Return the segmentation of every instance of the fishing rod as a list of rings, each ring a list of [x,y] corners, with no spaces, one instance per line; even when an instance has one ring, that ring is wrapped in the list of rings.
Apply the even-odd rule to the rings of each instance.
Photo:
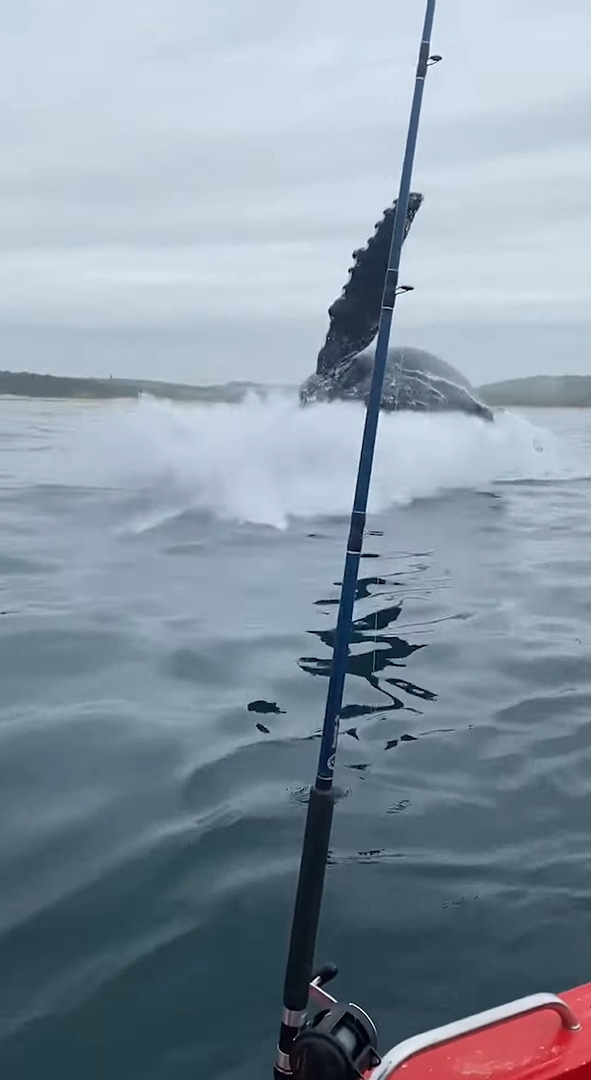
[[[376,1029],[368,1016],[355,1005],[341,1005],[322,988],[338,971],[333,965],[324,967],[313,979],[314,957],[334,806],[333,776],[359,569],[384,378],[393,314],[397,296],[409,288],[398,284],[399,268],[427,66],[442,59],[429,53],[436,0],[427,0],[397,203],[383,292],[370,392],[368,397],[353,506],[351,516],[316,779],[310,792],[285,975],[282,1018],[274,1069],[275,1080],[324,1080],[351,1080],[378,1062]],[[321,1007],[313,1022],[306,1022],[306,1011],[310,997]]]

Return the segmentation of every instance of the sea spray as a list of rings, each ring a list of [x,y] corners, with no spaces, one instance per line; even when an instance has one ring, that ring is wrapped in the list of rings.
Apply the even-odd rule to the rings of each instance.
[[[151,499],[156,516],[197,509],[227,520],[286,528],[290,519],[346,515],[350,504],[364,410],[359,403],[321,404],[302,409],[292,395],[277,394],[263,400],[253,394],[239,404],[177,404],[144,397],[136,403],[120,402],[98,409],[93,422],[70,432],[77,444],[69,458],[85,482],[133,491]],[[381,415],[369,512],[377,512],[456,489],[480,489],[504,480],[557,478],[564,474],[565,464],[560,441],[548,431],[510,413],[498,413],[492,425],[460,413],[425,414],[404,412]]]

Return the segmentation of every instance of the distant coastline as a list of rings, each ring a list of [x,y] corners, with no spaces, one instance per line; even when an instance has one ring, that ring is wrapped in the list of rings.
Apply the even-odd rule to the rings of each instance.
[[[564,375],[560,376],[532,376],[487,384],[478,388],[478,392],[484,402],[490,406],[552,408],[591,407],[591,375]]]
[[[0,371],[0,396],[10,396],[53,399],[98,400],[139,398],[142,393],[171,401],[239,402],[251,391],[269,392],[289,388],[246,381],[233,381],[220,385],[200,386],[159,381],[110,378],[105,379],[59,376],[26,372]],[[491,406],[548,408],[591,407],[591,376],[564,375],[560,376],[534,376],[491,383],[479,387],[478,392],[484,402]]]
[[[0,396],[9,396],[54,399],[98,400],[140,398],[142,392],[158,398],[179,401],[239,402],[250,392],[259,388],[255,382],[230,382],[224,385],[198,386],[158,381],[110,378],[106,379],[58,376],[25,372],[0,371]]]

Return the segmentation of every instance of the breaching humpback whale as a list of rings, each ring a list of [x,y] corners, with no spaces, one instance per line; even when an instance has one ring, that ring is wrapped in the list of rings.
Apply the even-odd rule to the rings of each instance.
[[[316,371],[300,386],[300,399],[302,403],[339,400],[365,400],[369,392],[384,280],[393,229],[396,201],[385,212],[366,246],[353,252],[354,263],[340,297],[329,308],[330,323],[325,342],[318,355]],[[400,409],[416,411],[461,411],[492,421],[492,412],[479,399],[469,381],[448,363],[424,350],[407,347],[389,347],[381,403],[381,408],[388,411]],[[422,194],[410,193],[404,235],[408,235],[412,222],[423,200]]]

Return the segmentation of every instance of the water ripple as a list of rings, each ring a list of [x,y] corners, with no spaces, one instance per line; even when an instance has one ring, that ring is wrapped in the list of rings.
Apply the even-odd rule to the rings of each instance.
[[[350,462],[327,453],[322,472],[297,474],[299,418],[290,413],[218,414],[215,424],[186,412],[13,403],[6,408],[0,500],[0,686],[0,872],[0,1071],[15,1080],[56,1072],[65,1079],[180,1080],[212,1069],[225,1080],[236,1074],[235,1047],[240,1045],[240,1073],[268,1069],[273,1053],[287,932],[309,788],[314,772],[332,649],[351,482]],[[341,990],[375,1014],[385,1041],[532,990],[562,988],[588,977],[583,943],[591,929],[586,825],[591,809],[591,713],[588,470],[589,414],[548,418],[568,450],[562,463],[550,435],[544,445],[542,474],[532,475],[526,420],[515,438],[517,476],[494,475],[494,447],[479,443],[477,429],[436,425],[422,465],[419,440],[409,443],[397,478],[383,457],[359,584],[337,768],[337,802],[318,955],[341,960]],[[322,446],[357,443],[332,412],[330,432],[310,432],[305,461]],[[265,475],[278,418],[289,427],[290,451]],[[254,441],[250,461],[244,455],[242,420]],[[465,455],[482,457],[453,482]],[[511,433],[498,434],[508,468]],[[445,457],[445,475],[429,476],[438,456]],[[392,450],[401,451],[400,431],[389,427]]]

